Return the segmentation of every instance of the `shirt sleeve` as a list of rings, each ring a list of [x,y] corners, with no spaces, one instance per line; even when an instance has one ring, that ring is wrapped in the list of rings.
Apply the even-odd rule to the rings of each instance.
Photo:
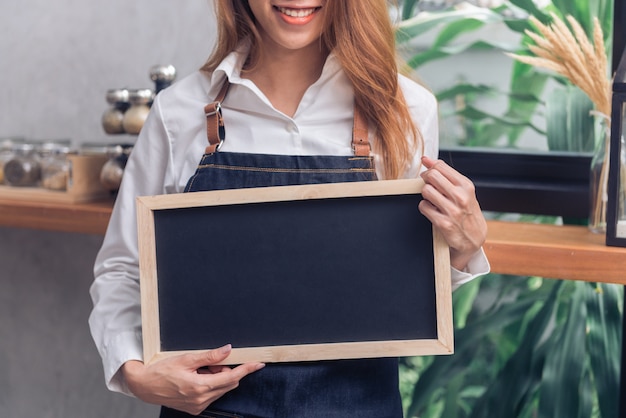
[[[416,178],[422,169],[421,164],[421,156],[424,155],[437,160],[439,151],[438,106],[435,96],[422,86],[404,77],[400,77],[399,81],[414,122],[418,128],[423,141],[423,154],[418,152],[413,159],[405,177],[410,178]],[[461,271],[451,267],[451,273],[452,289],[454,290],[477,277],[487,274],[490,270],[490,266],[482,247],[470,260],[465,270]]]
[[[160,116],[158,100],[156,100],[137,140],[124,171],[124,174],[101,249],[97,255],[94,267],[94,281],[90,289],[93,306],[89,319],[89,324],[93,339],[102,358],[107,387],[111,390],[131,395],[119,372],[120,367],[128,360],[143,360],[142,345],[137,232],[136,209],[135,200],[137,196],[159,194],[163,193],[170,152],[168,136]]]
[[[452,289],[453,291],[457,289],[462,285],[478,277],[490,273],[490,265],[482,247],[470,260],[464,271],[460,271],[453,267],[451,267],[451,273]]]

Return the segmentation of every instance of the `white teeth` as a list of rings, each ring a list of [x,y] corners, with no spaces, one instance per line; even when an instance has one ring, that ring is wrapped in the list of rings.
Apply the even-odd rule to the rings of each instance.
[[[308,16],[312,14],[315,10],[314,8],[308,9],[290,9],[282,7],[278,8],[280,12],[291,17],[303,18]]]

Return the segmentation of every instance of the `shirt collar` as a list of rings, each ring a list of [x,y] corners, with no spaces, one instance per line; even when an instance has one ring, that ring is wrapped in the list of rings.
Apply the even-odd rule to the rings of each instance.
[[[234,84],[238,84],[242,83],[241,72],[249,53],[250,45],[248,41],[242,41],[236,49],[232,52],[219,64],[210,77],[211,81],[211,85],[207,93],[210,98],[214,98],[219,92],[223,83],[227,79]],[[340,62],[332,51],[326,59],[320,78],[315,84],[322,83],[341,70]]]
[[[228,55],[226,57],[217,67],[211,75],[211,85],[209,90],[207,93],[210,98],[214,98],[219,92],[225,80],[227,79],[232,83],[236,83],[241,79],[240,74],[248,54],[250,46],[247,42],[242,42],[235,50]]]

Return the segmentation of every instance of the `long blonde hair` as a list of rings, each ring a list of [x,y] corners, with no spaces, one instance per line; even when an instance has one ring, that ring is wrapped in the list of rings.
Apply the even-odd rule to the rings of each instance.
[[[384,162],[384,177],[390,179],[402,177],[417,149],[423,150],[423,140],[418,128],[414,125],[401,90],[398,85],[398,70],[393,27],[390,20],[386,0],[327,0],[325,6],[326,28],[321,38],[324,47],[336,55],[353,87],[355,96],[355,102],[374,129],[377,150]],[[218,43],[202,70],[212,72],[227,55],[234,50],[242,40],[247,39],[251,42],[251,55],[248,59],[248,64],[253,66],[258,62],[261,43],[252,13],[246,0],[215,0],[218,29]]]

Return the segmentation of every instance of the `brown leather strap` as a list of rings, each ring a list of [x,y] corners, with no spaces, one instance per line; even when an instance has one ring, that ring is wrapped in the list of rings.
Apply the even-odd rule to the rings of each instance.
[[[368,137],[368,126],[366,120],[362,115],[359,107],[355,104],[354,108],[353,125],[353,131],[352,146],[355,156],[362,157],[369,157],[371,149]]]
[[[204,108],[207,120],[207,137],[209,144],[204,153],[209,154],[216,152],[219,148],[225,137],[225,129],[221,109],[221,104],[225,98],[231,83],[226,80],[220,91],[212,103],[208,104]],[[355,104],[354,108],[352,146],[355,156],[364,157],[369,157],[371,149],[368,137],[368,126],[366,120],[362,115],[360,109]]]
[[[207,154],[215,153],[219,148],[225,137],[225,129],[223,117],[222,118],[221,104],[226,96],[228,90],[231,84],[226,80],[217,96],[212,103],[206,105],[204,109],[207,121],[207,137],[209,144],[204,152]]]

